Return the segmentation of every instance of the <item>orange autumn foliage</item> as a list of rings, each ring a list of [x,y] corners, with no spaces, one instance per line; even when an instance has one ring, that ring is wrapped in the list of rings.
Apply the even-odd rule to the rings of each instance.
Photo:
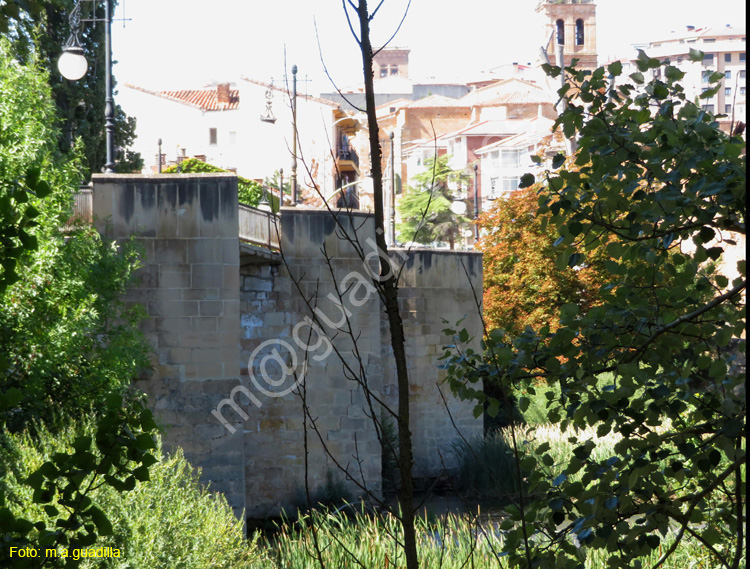
[[[500,327],[513,336],[519,335],[528,325],[537,330],[547,323],[554,332],[558,327],[558,310],[564,303],[577,303],[582,313],[595,303],[599,286],[605,282],[606,275],[602,266],[597,260],[597,251],[590,255],[587,267],[559,269],[555,262],[561,250],[553,246],[558,236],[542,226],[542,219],[537,216],[538,186],[514,191],[509,197],[496,200],[492,208],[480,216],[479,225],[485,234],[480,239],[477,246],[483,253],[484,281],[484,317],[489,331]]]

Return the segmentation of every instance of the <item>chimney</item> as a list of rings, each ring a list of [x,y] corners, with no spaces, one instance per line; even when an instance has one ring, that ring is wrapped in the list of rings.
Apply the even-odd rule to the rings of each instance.
[[[224,104],[229,105],[230,101],[230,83],[218,83],[217,86],[217,102],[220,104]]]

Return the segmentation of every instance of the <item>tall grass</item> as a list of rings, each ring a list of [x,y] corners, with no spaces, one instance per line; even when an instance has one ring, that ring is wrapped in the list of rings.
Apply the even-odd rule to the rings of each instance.
[[[402,536],[397,518],[393,514],[372,515],[360,511],[352,519],[341,512],[324,512],[316,511],[302,516],[298,523],[281,525],[275,537],[265,539],[259,544],[265,555],[252,563],[253,569],[319,569],[321,559],[325,567],[337,568],[364,567],[368,569],[393,569],[404,566],[404,559],[399,546]],[[503,536],[495,523],[480,521],[476,515],[460,515],[450,514],[433,521],[423,517],[416,518],[416,526],[421,566],[425,569],[484,569],[508,567],[502,554]],[[661,568],[666,569],[713,569],[712,561],[699,543],[685,538],[671,558]],[[597,551],[582,559],[585,569],[609,569],[614,566],[609,564],[605,552]],[[644,567],[652,566],[673,541],[671,533],[665,539],[661,549],[639,559]],[[634,560],[630,559],[626,562],[631,567]]]

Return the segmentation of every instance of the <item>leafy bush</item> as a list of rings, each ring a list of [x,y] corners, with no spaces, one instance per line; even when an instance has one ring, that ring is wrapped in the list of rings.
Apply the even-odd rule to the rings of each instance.
[[[262,198],[262,194],[263,190],[262,185],[257,182],[238,176],[238,198],[240,203],[254,207],[258,206]],[[228,171],[195,158],[187,158],[177,165],[174,165],[164,170],[164,173],[209,173],[228,172]]]
[[[77,415],[101,404],[111,391],[121,392],[148,364],[149,346],[137,326],[143,308],[126,306],[119,297],[133,280],[138,265],[139,249],[132,243],[117,244],[101,237],[93,227],[85,227],[65,238],[58,234],[42,241],[38,249],[19,270],[20,280],[0,295],[0,359],[6,363],[5,373],[0,376],[0,393],[22,393],[10,411],[0,413],[0,418],[8,429],[19,430],[32,418],[48,421],[60,414]]]
[[[21,66],[10,54],[12,50],[5,39],[0,39],[0,230],[0,425],[18,431],[32,418],[48,421],[62,413],[79,414],[103,402],[107,392],[122,390],[148,362],[146,342],[136,327],[138,311],[126,308],[119,299],[138,267],[138,251],[131,244],[116,244],[100,237],[91,226],[63,236],[59,229],[68,220],[81,175],[79,148],[63,159],[56,148],[55,111],[45,73],[36,63]]]
[[[121,549],[121,557],[84,561],[80,567],[171,569],[178,567],[188,567],[196,569],[249,567],[256,556],[254,543],[245,541],[242,522],[237,519],[221,494],[211,492],[199,483],[199,471],[192,468],[179,450],[174,455],[165,455],[159,446],[152,452],[159,461],[149,469],[149,479],[141,481],[129,492],[121,492],[107,485],[90,492],[92,503],[106,513],[112,526],[112,535],[100,537],[91,547],[109,547]],[[54,435],[42,426],[35,437],[23,432],[13,435],[5,433],[0,440],[0,471],[2,482],[2,504],[7,505],[15,515],[54,524],[53,517],[48,515],[42,505],[33,503],[33,490],[22,481],[56,453],[71,451],[73,443],[79,436],[94,436],[95,426],[90,420],[69,425]]]

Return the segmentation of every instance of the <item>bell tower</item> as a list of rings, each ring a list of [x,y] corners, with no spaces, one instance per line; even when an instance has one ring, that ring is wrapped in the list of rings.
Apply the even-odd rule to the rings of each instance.
[[[569,66],[573,57],[578,59],[577,69],[594,70],[597,66],[596,31],[596,6],[593,0],[541,0],[536,10],[543,16],[545,28],[545,47],[551,64],[557,65],[558,44],[563,44],[564,65]]]

